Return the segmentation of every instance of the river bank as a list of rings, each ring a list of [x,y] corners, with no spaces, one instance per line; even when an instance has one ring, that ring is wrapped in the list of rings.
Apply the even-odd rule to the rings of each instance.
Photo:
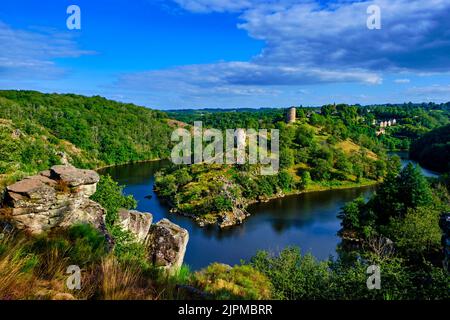
[[[216,220],[205,218],[181,211],[171,202],[168,199],[162,198],[170,208],[170,213],[174,214],[178,214],[191,219],[196,222],[198,226],[202,228],[210,226],[217,226],[221,229],[233,228],[242,224],[251,216],[247,209],[252,205],[260,203],[268,203],[272,201],[282,199],[291,196],[296,196],[304,194],[317,193],[329,191],[355,189],[367,187],[372,187],[378,185],[380,181],[368,181],[364,183],[348,183],[344,185],[334,186],[322,186],[318,185],[312,188],[304,190],[294,190],[290,192],[284,192],[276,194],[259,199],[246,199],[244,208],[236,208],[236,211],[230,212],[225,212],[222,222]],[[237,209],[240,211],[236,214]]]
[[[292,194],[285,194],[281,197],[250,204],[245,208],[250,215],[243,224],[223,229],[210,225],[201,227],[191,218],[169,212],[171,207],[154,192],[155,173],[161,170],[167,164],[157,161],[109,168],[103,170],[100,174],[108,174],[120,184],[125,186],[124,193],[135,197],[138,202],[137,210],[144,212],[152,212],[155,222],[166,218],[179,225],[189,231],[190,239],[186,253],[185,262],[193,270],[198,270],[214,261],[233,265],[250,258],[259,250],[265,250],[275,253],[286,246],[297,246],[302,248],[303,252],[310,252],[318,259],[326,259],[331,255],[335,255],[336,247],[340,240],[336,233],[340,228],[340,222],[337,215],[342,207],[349,201],[361,196],[367,198],[375,191],[375,185],[351,189],[349,185],[345,188],[330,190],[324,187],[323,191],[312,190],[306,193]]]
[[[259,250],[265,250],[276,254],[280,249],[290,246],[297,246],[301,248],[303,253],[310,253],[319,260],[326,260],[331,255],[336,257],[336,247],[341,241],[337,234],[341,227],[337,215],[345,204],[359,197],[367,199],[373,195],[377,188],[376,184],[366,184],[341,186],[332,190],[328,187],[323,187],[319,190],[310,190],[306,192],[286,194],[280,197],[250,204],[246,208],[250,215],[243,224],[223,229],[209,225],[202,228],[192,219],[178,214],[171,213],[169,205],[163,201],[154,191],[155,174],[167,165],[163,160],[106,168],[100,174],[108,174],[120,184],[125,186],[124,191],[126,195],[133,195],[138,202],[137,210],[144,212],[152,212],[155,222],[166,218],[179,225],[189,231],[190,239],[186,253],[185,262],[193,270],[198,270],[215,261],[232,265],[251,258]]]

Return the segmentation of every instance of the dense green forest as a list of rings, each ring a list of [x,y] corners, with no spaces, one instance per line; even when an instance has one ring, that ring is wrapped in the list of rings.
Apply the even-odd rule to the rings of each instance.
[[[449,104],[366,106],[368,107],[341,105],[326,105],[320,108],[296,108],[297,120],[292,124],[286,124],[286,112],[281,109],[238,110],[224,111],[207,109],[201,110],[171,111],[168,115],[191,125],[194,121],[202,121],[204,128],[217,128],[223,130],[230,128],[278,129],[280,133],[280,163],[281,171],[275,176],[259,176],[257,166],[225,166],[199,165],[169,168],[156,177],[156,190],[179,212],[193,217],[202,224],[232,220],[232,216],[241,215],[248,203],[288,194],[369,184],[381,181],[387,173],[387,150],[408,149],[411,142],[432,129],[449,123]],[[396,119],[396,124],[385,128],[383,134],[377,135],[381,122]]]
[[[297,122],[290,124],[286,124],[284,112],[280,110],[264,110],[259,112],[243,112],[233,113],[229,116],[219,113],[210,113],[205,126],[216,126],[222,129],[243,127],[257,124],[257,128],[278,129],[280,134],[280,170],[275,176],[261,176],[258,165],[237,165],[233,166],[213,165],[174,166],[159,174],[156,179],[156,190],[165,198],[181,213],[192,216],[201,223],[219,223],[233,220],[233,216],[245,214],[245,208],[249,203],[293,193],[359,186],[375,183],[383,178],[386,172],[386,157],[385,149],[375,136],[375,129],[365,123],[365,119],[359,115],[356,107],[342,105],[327,114],[327,107],[322,108],[322,113],[299,109]]]
[[[28,174],[48,168],[61,160],[57,153],[63,152],[76,167],[91,168],[134,161],[164,158],[169,155],[170,128],[165,113],[138,106],[116,102],[99,97],[87,97],[70,94],[44,94],[32,91],[0,91],[0,175],[13,175]]]
[[[362,106],[358,105],[349,106],[344,104],[332,105],[325,105],[321,107],[297,107],[297,114],[300,119],[307,117],[312,119],[313,124],[325,125],[324,129],[333,135],[336,131],[340,134],[348,135],[362,144],[375,137],[379,122],[396,118],[397,124],[387,129],[385,134],[380,136],[378,140],[389,150],[408,150],[410,143],[432,129],[449,124],[450,120],[450,103],[441,104],[429,103],[416,104],[410,103],[403,104],[393,104]],[[201,110],[177,110],[168,112],[170,117],[186,123],[191,124],[195,121],[202,121],[204,126],[221,129],[234,128],[271,128],[276,123],[285,119],[285,109],[239,109],[233,110],[203,109]],[[374,120],[378,123],[373,125]]]
[[[70,294],[79,299],[191,299],[193,294],[179,289],[184,285],[204,292],[204,299],[450,299],[450,278],[442,266],[441,230],[438,223],[441,213],[450,211],[449,176],[426,180],[418,167],[409,165],[402,169],[398,157],[387,157],[386,150],[411,148],[411,154],[425,166],[448,165],[449,121],[449,104],[395,105],[369,106],[327,105],[320,108],[297,108],[297,122],[286,125],[284,109],[220,111],[213,110],[161,112],[95,97],[49,94],[27,91],[0,91],[0,179],[7,183],[60,162],[63,152],[75,166],[91,168],[109,164],[168,157],[170,153],[171,118],[192,125],[193,121],[202,120],[205,128],[263,128],[280,130],[280,172],[273,176],[260,176],[257,165],[218,166],[214,165],[172,166],[156,176],[156,187],[159,193],[181,212],[189,214],[207,223],[226,222],[245,214],[245,207],[249,203],[293,193],[348,187],[379,183],[376,193],[368,200],[360,198],[345,205],[339,215],[341,222],[339,256],[318,262],[312,255],[302,255],[300,248],[287,248],[278,253],[258,252],[251,259],[233,267],[215,263],[194,273],[185,267],[169,277],[149,263],[145,246],[131,243],[127,234],[114,227],[119,207],[134,208],[137,202],[130,196],[123,196],[122,187],[108,177],[102,177],[96,193],[91,197],[106,209],[106,225],[115,242],[114,250],[108,250],[104,237],[91,227],[82,225],[35,237],[17,233],[0,239],[0,299],[52,299],[65,290],[60,284],[66,279],[66,263],[80,265],[83,269],[83,280],[90,285]],[[381,290],[366,290],[367,266],[380,265],[383,280]],[[378,136],[379,122],[396,118],[397,124],[386,129],[384,134]]]
[[[427,133],[415,141],[410,148],[410,157],[418,162],[425,167],[429,168],[438,172],[450,172],[450,125],[441,127]]]
[[[108,251],[104,237],[95,229],[86,225],[75,225],[68,229],[36,237],[26,237],[21,233],[0,239],[0,299],[61,299],[68,295],[76,299],[223,299],[340,300],[433,300],[450,298],[450,277],[441,265],[442,255],[438,221],[440,212],[449,210],[449,193],[439,180],[427,181],[417,167],[409,166],[400,171],[399,158],[392,158],[388,163],[390,172],[373,197],[367,201],[359,199],[347,204],[339,215],[342,227],[342,241],[337,256],[320,262],[310,254],[303,255],[299,248],[291,247],[276,253],[263,251],[258,252],[249,260],[234,266],[214,263],[199,271],[192,272],[185,265],[174,275],[167,275],[147,262],[145,246],[129,244],[126,238],[118,237],[113,252]],[[111,227],[119,207],[133,208],[136,204],[130,196],[123,196],[121,187],[107,177],[103,177],[97,193],[92,197],[107,209],[107,222]],[[83,268],[83,285],[81,290],[69,290],[59,284],[66,280],[66,264],[75,264]],[[373,265],[380,266],[381,286],[379,290],[367,290],[367,268]]]
[[[170,153],[170,135],[172,122],[165,113],[138,106],[112,101],[98,96],[88,97],[71,94],[45,94],[33,91],[0,91],[0,179],[4,184],[16,180],[22,176],[47,168],[59,162],[63,153],[71,163],[82,168],[91,168],[134,161],[162,158],[167,158]],[[335,139],[344,141],[347,139],[377,154],[383,153],[382,149],[407,149],[411,141],[434,128],[448,124],[449,120],[449,104],[406,104],[401,105],[367,106],[326,105],[320,108],[297,108],[299,121],[320,129],[319,135],[329,135],[329,141],[332,146]],[[204,127],[212,127],[221,129],[236,128],[280,128],[286,131],[292,130],[281,127],[286,115],[284,109],[241,109],[228,111],[204,110],[170,111],[169,117],[191,125],[198,120],[203,122]],[[293,143],[289,132],[282,150],[283,166],[288,167],[293,163],[306,163],[305,149],[299,150],[298,140]],[[376,138],[377,127],[373,125],[373,120],[385,120],[394,117],[398,119],[398,126],[388,128],[386,134]],[[322,160],[320,165],[326,166]]]

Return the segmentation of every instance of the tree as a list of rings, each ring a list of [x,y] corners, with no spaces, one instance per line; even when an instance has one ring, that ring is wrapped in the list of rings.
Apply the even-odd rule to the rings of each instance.
[[[375,175],[378,180],[382,178],[386,175],[386,171],[387,167],[385,162],[380,160],[377,160],[375,163]]]
[[[305,170],[305,171],[302,172],[301,177],[301,186],[304,190],[305,189],[310,185],[312,181],[311,177],[310,172]]]
[[[389,225],[387,229],[387,236],[391,238],[395,243],[397,248],[404,254],[411,259],[420,261],[428,255],[433,254],[440,251],[441,245],[441,231],[439,225],[440,212],[427,207],[420,207],[416,209],[409,209],[405,217],[403,218],[394,218]]]
[[[284,170],[278,174],[278,179],[280,188],[284,191],[289,191],[292,189],[293,185],[293,179],[292,175],[288,172]]]
[[[339,150],[335,154],[336,161],[335,162],[335,168],[341,171],[346,174],[351,174],[353,169],[352,164],[343,152]]]
[[[336,112],[336,106],[334,105],[323,105],[321,109],[321,113],[324,117],[328,117],[332,115]]]
[[[314,180],[318,180],[320,181],[324,180],[328,180],[331,178],[331,174],[332,166],[329,161],[327,161],[323,159],[317,159],[315,166],[311,171],[311,174]]]
[[[300,125],[297,130],[296,133],[295,142],[301,147],[309,147],[313,144],[314,136],[314,132],[311,128],[306,125]]]
[[[365,202],[364,198],[360,197],[351,202],[347,203],[342,209],[338,216],[341,220],[341,225],[345,230],[362,231],[362,223],[361,218],[363,210],[365,210]]]
[[[402,214],[406,214],[407,209],[410,208],[414,209],[420,206],[425,206],[430,204],[431,198],[431,191],[428,183],[423,175],[419,166],[415,166],[410,162],[401,172],[398,178],[398,193],[397,195],[398,199],[403,206],[403,210]]]
[[[293,166],[295,162],[294,151],[293,149],[283,147],[280,151],[280,166],[282,169],[285,168],[289,168]]]
[[[106,217],[105,221],[108,227],[112,227],[117,220],[118,216],[118,212],[120,208],[128,209],[132,209],[136,208],[137,204],[136,200],[131,195],[127,196],[123,195],[123,186],[121,186],[108,175],[102,176],[97,186],[96,193],[90,198],[98,203],[106,209]]]

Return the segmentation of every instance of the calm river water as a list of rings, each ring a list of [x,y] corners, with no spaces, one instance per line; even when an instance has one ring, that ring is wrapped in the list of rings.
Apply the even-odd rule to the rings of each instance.
[[[339,240],[336,234],[340,226],[336,216],[342,206],[360,195],[369,196],[375,188],[365,188],[318,192],[286,197],[268,202],[252,205],[248,210],[252,214],[243,225],[225,230],[220,230],[216,227],[200,228],[188,218],[169,213],[169,207],[161,202],[153,190],[154,174],[165,165],[165,161],[156,161],[113,167],[101,170],[100,174],[109,174],[119,183],[126,186],[124,192],[133,195],[138,201],[138,210],[153,213],[155,223],[165,217],[189,231],[190,237],[184,262],[194,270],[199,269],[213,262],[219,262],[233,265],[239,263],[241,259],[248,260],[259,250],[263,249],[275,252],[289,245],[300,246],[303,252],[310,252],[319,259],[325,259],[334,254]],[[146,199],[150,194],[152,199]]]
[[[216,227],[200,228],[188,218],[169,213],[169,208],[161,202],[153,190],[154,174],[168,163],[164,161],[154,161],[113,167],[101,170],[100,174],[109,174],[119,183],[126,186],[124,190],[126,194],[132,194],[138,201],[138,210],[153,213],[155,223],[165,217],[189,231],[190,238],[184,262],[194,270],[199,269],[213,262],[219,262],[234,265],[242,260],[248,260],[259,250],[267,250],[276,252],[287,246],[299,246],[303,252],[310,252],[319,259],[326,259],[331,255],[336,255],[336,246],[340,240],[336,234],[340,227],[340,221],[336,216],[345,203],[361,196],[368,197],[374,192],[375,187],[328,191],[304,194],[287,197],[253,205],[247,210],[252,214],[243,225],[225,230],[220,230]],[[433,172],[423,170],[427,176],[434,176]],[[408,160],[403,159],[405,166]]]

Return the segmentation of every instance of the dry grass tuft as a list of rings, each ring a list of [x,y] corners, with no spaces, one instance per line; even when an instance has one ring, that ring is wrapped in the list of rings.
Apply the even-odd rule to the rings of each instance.
[[[147,299],[148,293],[146,289],[145,291],[146,282],[140,271],[135,268],[127,266],[121,266],[117,260],[114,257],[110,256],[102,260],[101,264],[102,276],[102,280],[100,288],[100,294],[102,299],[107,300],[142,300]]]

